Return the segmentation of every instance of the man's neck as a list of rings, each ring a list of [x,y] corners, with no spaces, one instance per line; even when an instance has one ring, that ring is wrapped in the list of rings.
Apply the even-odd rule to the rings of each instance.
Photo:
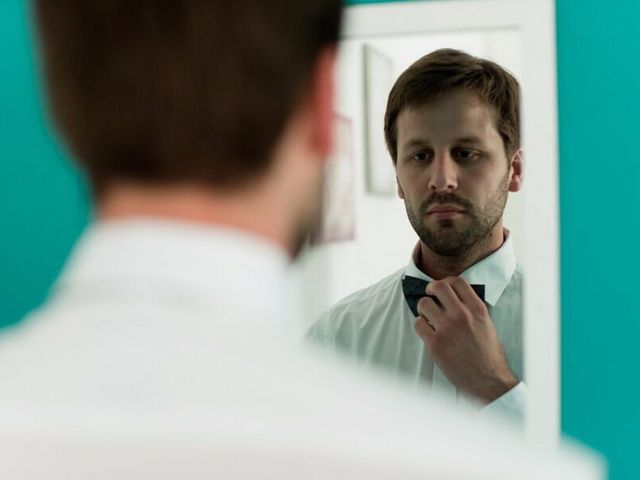
[[[150,217],[213,226],[229,227],[262,237],[284,250],[289,251],[291,247],[288,241],[285,218],[274,208],[268,207],[271,203],[266,195],[261,195],[257,189],[255,194],[218,194],[191,185],[167,187],[149,187],[137,185],[119,184],[111,189],[100,198],[97,208],[97,217],[101,220],[114,220],[138,217]]]
[[[453,257],[440,255],[430,249],[421,240],[419,244],[418,256],[415,260],[420,270],[435,280],[453,276],[458,276],[466,270],[498,250],[503,244],[506,238],[506,234],[501,224],[499,228],[495,228],[486,238],[482,240],[462,255]]]

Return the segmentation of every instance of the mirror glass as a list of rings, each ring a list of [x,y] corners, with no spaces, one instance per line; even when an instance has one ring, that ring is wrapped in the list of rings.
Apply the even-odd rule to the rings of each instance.
[[[544,91],[544,83],[536,80],[536,75],[554,76],[550,58],[541,57],[538,50],[552,43],[551,36],[532,48],[530,38],[553,31],[548,18],[539,19],[523,2],[470,1],[466,2],[424,2],[420,4],[393,4],[349,8],[344,36],[340,46],[336,76],[336,149],[328,163],[323,227],[297,267],[303,286],[300,295],[303,323],[297,327],[301,334],[312,329],[324,312],[345,297],[407,267],[418,238],[407,217],[404,202],[398,196],[395,170],[384,140],[383,122],[388,94],[397,77],[420,57],[442,48],[452,48],[495,62],[512,74],[520,83],[522,98],[522,146],[526,153],[525,178],[521,192],[509,194],[503,220],[518,263],[528,265],[536,278],[545,277],[545,287],[553,291],[556,280],[551,273],[541,273],[534,260],[549,249],[545,259],[556,269],[552,239],[548,246],[532,233],[547,227],[551,239],[555,238],[555,201],[552,178],[548,178],[550,204],[538,211],[527,201],[529,189],[536,189],[545,176],[545,169],[555,169],[555,156],[547,155],[543,162],[527,163],[532,154],[540,156],[539,147],[528,148],[528,139],[555,146],[555,131],[541,128],[541,112],[553,112],[546,122],[555,126],[555,93]],[[557,431],[557,389],[553,380],[555,373],[547,377],[546,386],[528,384],[537,377],[524,360],[547,350],[558,338],[548,334],[557,328],[556,306],[550,304],[545,307],[551,311],[539,326],[507,329],[496,324],[514,368],[530,387],[529,398],[544,398],[547,432]],[[511,313],[516,323],[538,307],[535,302],[542,291],[518,293],[519,306]],[[408,367],[395,363],[390,370],[408,374],[413,382],[420,375],[427,377],[427,383],[443,373],[423,373],[420,366]],[[360,352],[355,356],[370,362],[377,354],[368,351],[365,345],[347,347]],[[531,346],[544,333],[549,344]],[[557,373],[557,358],[552,354],[547,359]],[[420,364],[422,353],[416,352],[415,364]],[[399,340],[398,351],[409,348]],[[391,16],[396,20],[392,25],[384,20]],[[505,338],[514,335],[531,338]],[[450,393],[459,398],[454,387]]]

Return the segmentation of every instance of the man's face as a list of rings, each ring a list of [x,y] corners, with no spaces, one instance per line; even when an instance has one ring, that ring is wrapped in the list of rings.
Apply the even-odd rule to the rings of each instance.
[[[397,138],[398,152],[396,168],[399,195],[404,200],[409,220],[422,242],[431,250],[443,256],[456,257],[462,256],[497,229],[502,229],[502,217],[509,191],[517,191],[520,187],[520,152],[508,160],[502,139],[497,129],[494,110],[472,93],[458,90],[446,94],[423,106],[409,107],[400,112],[397,121]]]

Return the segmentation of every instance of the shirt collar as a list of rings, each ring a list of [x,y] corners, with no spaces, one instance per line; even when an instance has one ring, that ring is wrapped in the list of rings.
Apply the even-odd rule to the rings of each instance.
[[[123,289],[135,285],[144,287],[158,285],[171,286],[171,291],[185,292],[204,304],[219,302],[221,297],[233,304],[244,305],[248,299],[260,309],[277,314],[286,302],[288,283],[287,272],[289,263],[287,254],[281,249],[258,236],[230,228],[147,218],[101,221],[88,228],[77,244],[54,290],[62,292],[82,292],[92,287],[104,286],[112,290]]]
[[[473,265],[459,275],[471,284],[480,284],[485,285],[485,301],[492,306],[496,304],[512,277],[516,267],[516,261],[513,248],[513,244],[507,231],[506,231],[506,238],[500,248],[490,255]],[[419,251],[419,242],[413,252],[405,274],[428,281],[434,280],[420,270],[416,265],[417,252]]]

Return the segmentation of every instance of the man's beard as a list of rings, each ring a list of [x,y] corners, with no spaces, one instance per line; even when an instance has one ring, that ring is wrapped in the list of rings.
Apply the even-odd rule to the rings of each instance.
[[[480,212],[467,200],[460,197],[453,193],[436,193],[432,195],[420,205],[418,212],[414,212],[405,200],[405,205],[410,223],[423,243],[432,251],[444,257],[462,258],[474,251],[490,234],[502,217],[507,200],[509,179],[508,172],[494,194],[485,207]],[[429,209],[436,204],[442,204],[457,205],[463,208],[470,221],[466,227],[457,227],[454,221],[450,219],[438,220],[436,228],[430,227],[424,221]]]

